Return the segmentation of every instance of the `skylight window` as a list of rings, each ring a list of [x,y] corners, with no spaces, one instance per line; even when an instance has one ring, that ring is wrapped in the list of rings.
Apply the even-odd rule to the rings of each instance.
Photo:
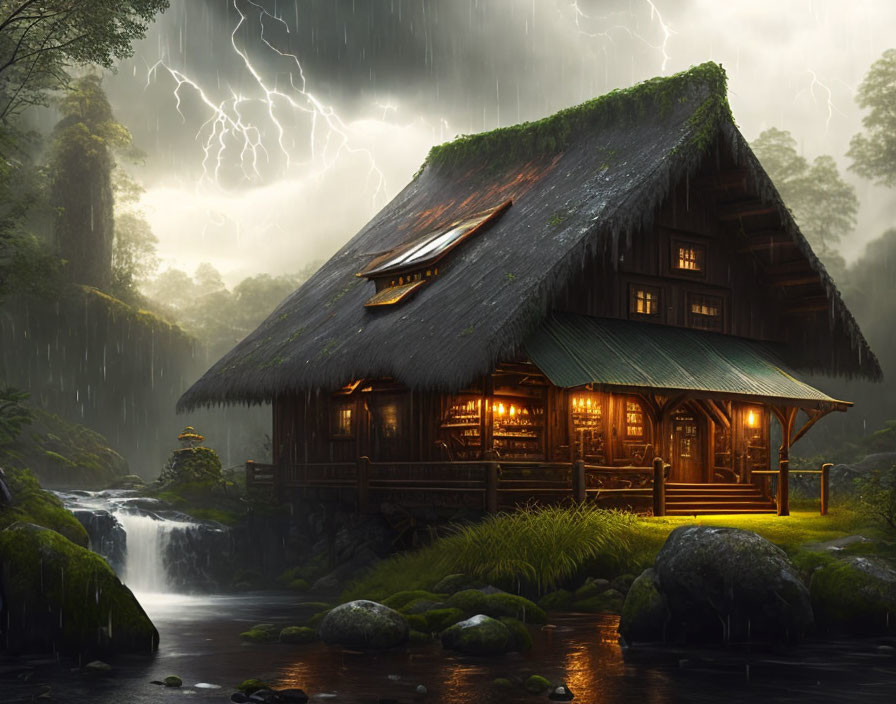
[[[511,205],[512,201],[508,200],[500,205],[475,215],[454,222],[447,229],[443,228],[425,235],[407,245],[401,246],[374,260],[361,274],[369,279],[420,268],[440,259],[461,243],[478,232],[487,224],[499,216]]]

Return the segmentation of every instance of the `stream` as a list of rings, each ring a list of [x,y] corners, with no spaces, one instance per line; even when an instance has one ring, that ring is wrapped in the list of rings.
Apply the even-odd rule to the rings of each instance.
[[[461,657],[444,652],[439,644],[362,655],[323,645],[246,644],[238,636],[255,623],[269,622],[284,626],[301,624],[317,610],[294,593],[184,594],[175,586],[181,578],[168,572],[170,547],[188,545],[178,533],[200,531],[200,527],[183,516],[154,514],[152,506],[129,495],[63,495],[73,510],[94,510],[108,534],[92,533],[91,538],[120,562],[118,568],[161,633],[160,649],[154,657],[123,657],[112,660],[112,672],[92,674],[45,656],[0,659],[0,702],[28,702],[46,691],[51,701],[136,703],[191,701],[227,702],[235,684],[247,678],[264,679],[277,688],[300,687],[316,702],[377,703],[382,699],[403,703],[469,703],[496,704],[547,701],[546,696],[529,694],[520,688],[500,689],[491,684],[496,677],[523,680],[533,673],[567,685],[582,704],[747,701],[892,702],[896,697],[896,639],[874,639],[807,643],[795,649],[761,651],[735,647],[701,650],[664,647],[627,652],[619,646],[616,631],[618,617],[610,615],[553,615],[551,626],[534,629],[532,652],[495,658]],[[164,688],[150,683],[176,674],[185,682],[182,688]],[[414,691],[421,683],[429,692],[424,698]],[[189,558],[201,567],[206,558],[195,554]],[[103,511],[116,517],[110,522]]]

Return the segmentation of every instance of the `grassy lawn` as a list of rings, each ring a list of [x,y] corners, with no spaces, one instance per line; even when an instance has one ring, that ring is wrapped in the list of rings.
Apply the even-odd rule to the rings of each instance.
[[[837,506],[826,516],[819,515],[817,505],[798,506],[788,518],[771,515],[735,515],[655,518],[585,507],[530,509],[488,517],[481,522],[460,527],[456,532],[416,551],[400,554],[381,563],[371,572],[349,587],[343,596],[344,600],[363,598],[380,600],[402,590],[431,590],[438,581],[448,574],[463,573],[507,590],[542,594],[587,576],[612,577],[627,573],[636,574],[651,565],[670,532],[682,525],[726,526],[754,531],[794,556],[806,546],[856,534],[875,540],[874,547],[862,549],[896,554],[892,540],[872,519],[852,507]]]

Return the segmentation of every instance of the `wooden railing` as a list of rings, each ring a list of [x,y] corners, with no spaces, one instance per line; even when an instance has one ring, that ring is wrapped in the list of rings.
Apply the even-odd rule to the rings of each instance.
[[[651,499],[654,515],[664,515],[665,480],[670,466],[657,457],[653,467],[618,467],[587,465],[581,460],[572,463],[501,460],[438,462],[373,462],[362,456],[357,462],[327,463],[310,463],[280,466],[250,461],[246,463],[246,488],[271,488],[276,498],[288,489],[318,489],[346,490],[356,492],[359,511],[369,511],[371,492],[389,492],[426,494],[430,502],[439,504],[438,495],[466,496],[465,505],[475,505],[490,512],[497,512],[501,505],[513,504],[528,498],[556,501],[568,498],[577,502],[607,498],[629,499],[638,498]]]
[[[829,507],[830,483],[830,471],[833,466],[830,462],[822,465],[820,470],[790,469],[787,460],[782,460],[778,470],[754,470],[750,474],[777,478],[776,499],[778,515],[789,515],[789,475],[818,475],[820,480],[819,499],[821,515],[827,515]]]

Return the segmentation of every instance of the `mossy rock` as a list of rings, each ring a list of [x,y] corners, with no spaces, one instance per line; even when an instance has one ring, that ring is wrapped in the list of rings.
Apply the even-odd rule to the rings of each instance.
[[[822,630],[840,632],[852,635],[871,635],[888,633],[896,627],[893,617],[896,612],[896,568],[880,559],[861,556],[850,556],[840,560],[835,560],[813,572],[810,584],[810,596],[817,623]]]
[[[588,578],[584,584],[575,591],[573,601],[581,601],[598,595],[610,589],[610,582],[605,579]]]
[[[232,577],[232,584],[234,589],[241,591],[255,590],[261,588],[265,583],[265,577],[257,570],[240,568],[235,571]]]
[[[406,615],[412,615],[421,614],[434,609],[446,608],[447,604],[443,601],[436,601],[426,598],[419,598],[410,602],[400,609],[400,612]]]
[[[422,590],[409,590],[398,592],[383,600],[382,604],[396,610],[403,610],[409,603],[422,599],[428,600],[436,603],[444,601],[444,594],[438,594]]]
[[[279,641],[283,643],[296,644],[305,644],[315,642],[319,639],[317,632],[314,628],[303,626],[290,626],[282,629],[279,634]]]
[[[570,591],[561,589],[544,595],[537,604],[545,611],[563,611],[568,609],[572,603],[573,595]]]
[[[542,676],[538,675],[533,675],[528,678],[524,684],[525,689],[529,692],[535,694],[541,694],[548,690],[551,686],[551,682]]]
[[[464,590],[475,589],[485,586],[480,580],[465,574],[458,573],[445,576],[433,588],[433,592],[437,593],[450,595]]]
[[[620,623],[618,629],[620,634],[628,643],[658,641],[663,640],[668,613],[665,600],[657,588],[654,569],[650,568],[644,571],[632,584],[626,596],[621,612]]]
[[[507,647],[508,651],[523,652],[529,651],[533,646],[533,641],[528,628],[524,623],[514,618],[503,617],[498,620],[509,630],[510,638]]]
[[[321,640],[329,644],[336,644],[353,649],[383,649],[399,645],[407,641],[409,630],[408,623],[400,613],[382,604],[365,600],[357,600],[340,605],[331,610],[322,620],[318,629]]]
[[[494,593],[486,596],[482,612],[495,618],[508,617],[517,619],[526,623],[546,623],[547,619],[545,611],[531,601],[521,596],[505,593]]]
[[[247,695],[250,695],[257,691],[264,689],[271,689],[272,685],[262,680],[253,678],[251,679],[247,679],[236,686],[236,689]]]
[[[636,579],[636,575],[630,574],[623,574],[616,577],[610,582],[610,587],[623,594],[627,594],[627,593]]]
[[[5,473],[7,484],[12,496],[12,505],[0,508],[0,530],[18,522],[37,525],[56,531],[75,544],[84,548],[88,547],[89,539],[86,530],[70,511],[65,508],[57,496],[42,489],[34,475],[28,469],[6,468]]]
[[[410,615],[405,615],[405,617],[410,629],[425,632],[431,632],[424,614],[412,614]]]
[[[183,683],[182,679],[178,676],[174,675],[169,675],[164,678],[163,682],[164,686],[172,688],[177,688],[181,687]]]
[[[456,608],[443,608],[441,609],[436,609],[426,612],[422,615],[425,620],[428,631],[434,633],[440,633],[449,627],[463,620],[465,616],[464,612]]]
[[[123,585],[105,560],[94,553],[73,543],[55,531],[31,524],[18,523],[0,532],[0,583],[7,615],[6,636],[7,649],[13,652],[24,650],[86,654],[101,653],[149,653],[157,650],[159,639],[158,632],[130,590]]]
[[[257,624],[248,630],[240,634],[240,639],[244,641],[255,643],[266,643],[275,642],[278,638],[279,629],[274,624],[266,623]]]
[[[444,648],[471,655],[496,655],[506,653],[511,640],[511,635],[507,627],[499,621],[484,614],[479,614],[455,624],[441,633],[441,641]]]
[[[492,682],[492,686],[501,689],[509,689],[513,688],[514,684],[510,679],[506,678],[495,678]]]
[[[608,589],[592,597],[574,602],[572,610],[588,613],[620,613],[624,603],[625,597],[619,592],[613,589]]]
[[[453,594],[448,598],[447,603],[450,607],[459,609],[466,614],[484,613],[486,608],[487,600],[487,595],[476,589],[466,589]]]
[[[418,630],[411,629],[409,633],[408,643],[415,646],[424,645],[431,643],[433,639],[432,634]]]
[[[308,621],[306,625],[313,628],[318,628],[331,609],[327,608],[314,614]]]
[[[300,578],[293,580],[287,585],[290,590],[301,592],[305,592],[309,590],[310,586],[308,582],[305,579]]]

